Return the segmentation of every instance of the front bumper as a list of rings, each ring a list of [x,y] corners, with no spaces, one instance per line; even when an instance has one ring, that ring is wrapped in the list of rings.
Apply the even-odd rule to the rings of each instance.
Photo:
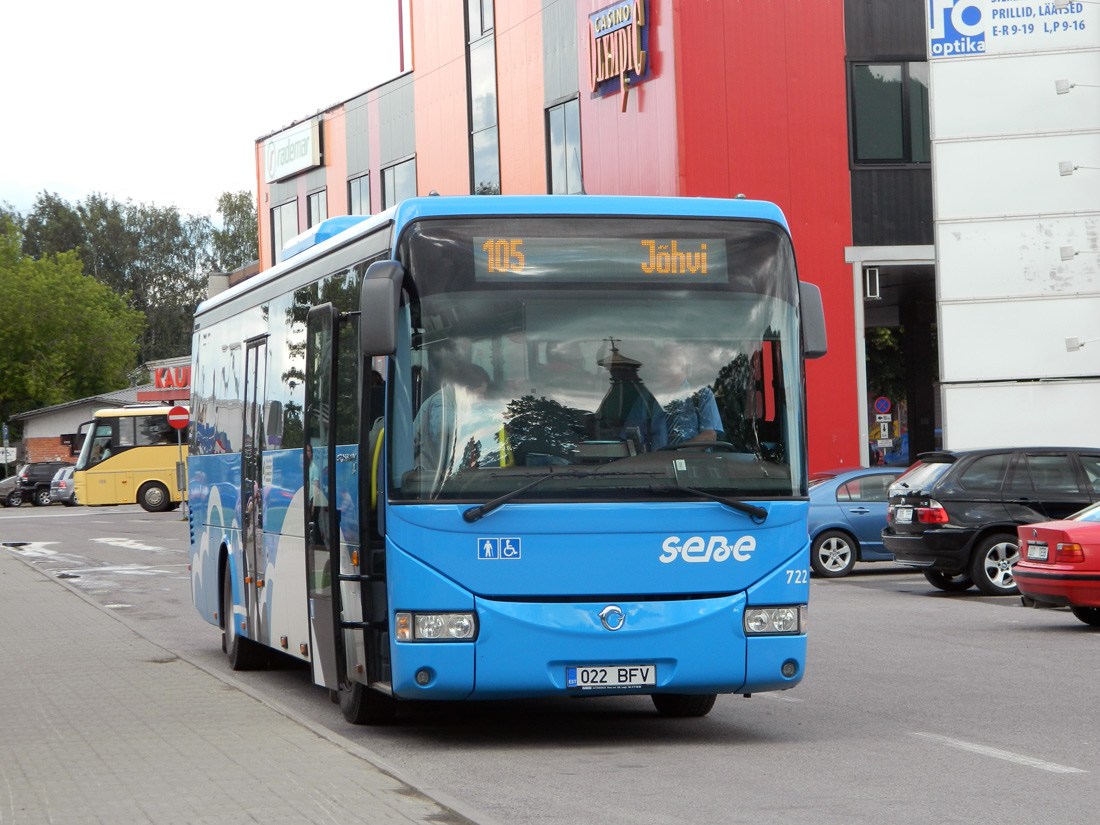
[[[599,614],[610,602],[544,603],[475,599],[479,625],[478,639],[471,643],[400,643],[392,645],[394,694],[404,699],[496,699],[570,694],[593,695],[616,693],[739,693],[790,688],[802,680],[806,649],[806,635],[746,637],[742,625],[746,599],[744,593],[711,598],[645,602],[616,601],[626,618],[621,628],[611,632],[602,625]],[[646,687],[603,690],[579,690],[566,687],[566,669],[570,666],[625,666],[641,664],[656,666],[656,685]],[[782,675],[783,664],[793,662],[796,670],[790,677]],[[431,677],[421,685],[415,677],[424,670]]]

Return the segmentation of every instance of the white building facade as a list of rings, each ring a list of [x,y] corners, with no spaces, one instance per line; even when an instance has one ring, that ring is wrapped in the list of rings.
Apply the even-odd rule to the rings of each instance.
[[[929,44],[932,157],[943,444],[948,448],[1052,444],[1100,446],[1096,410],[1100,409],[1100,4],[1095,0],[1061,3],[1032,0],[926,0]]]

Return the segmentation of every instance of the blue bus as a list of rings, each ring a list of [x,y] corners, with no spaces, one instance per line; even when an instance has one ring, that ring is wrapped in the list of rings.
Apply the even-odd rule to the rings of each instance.
[[[303,660],[354,724],[382,723],[417,700],[479,700],[550,696],[648,695],[662,716],[703,716],[719,695],[789,689],[804,677],[809,572],[804,360],[826,353],[820,290],[798,280],[789,229],[776,205],[748,200],[558,196],[430,197],[409,199],[378,215],[327,220],[287,245],[280,264],[202,303],[194,319],[189,473],[192,598],[203,619],[222,629],[223,647],[234,670],[262,667],[274,651]]]

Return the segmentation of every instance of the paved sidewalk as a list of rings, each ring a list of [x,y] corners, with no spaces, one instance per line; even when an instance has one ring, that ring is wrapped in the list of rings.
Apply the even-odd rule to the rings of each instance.
[[[103,609],[0,547],[0,825],[34,823],[127,825],[131,823],[323,823],[327,825],[424,823],[462,825],[471,821],[394,778],[337,741],[319,735],[297,721],[141,637]]]

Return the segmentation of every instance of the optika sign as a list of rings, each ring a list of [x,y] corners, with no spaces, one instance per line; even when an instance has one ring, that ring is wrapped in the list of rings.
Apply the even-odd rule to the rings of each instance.
[[[264,141],[265,168],[265,182],[271,183],[320,164],[320,123],[315,119],[290,128]]]
[[[601,84],[617,79],[629,83],[644,78],[648,71],[647,59],[648,31],[644,0],[625,0],[589,15],[589,76],[590,90],[594,93],[600,91]],[[610,93],[617,89],[617,84],[608,84],[601,93]]]
[[[934,57],[961,56],[986,53],[985,43],[987,19],[986,0],[929,0],[929,54]]]

